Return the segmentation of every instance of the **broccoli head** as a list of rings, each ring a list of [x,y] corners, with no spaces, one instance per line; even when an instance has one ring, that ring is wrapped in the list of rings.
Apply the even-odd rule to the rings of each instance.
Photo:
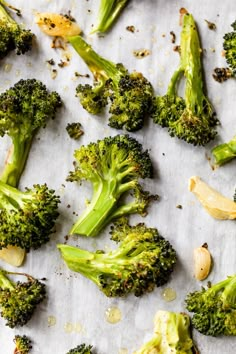
[[[168,353],[177,354],[196,354],[198,353],[191,337],[190,326],[190,319],[188,315],[184,313],[177,313],[165,311],[158,311],[155,317],[155,321],[154,335],[152,339],[148,342],[143,345],[140,350],[137,351],[133,354],[148,354],[155,353],[164,354]]]
[[[215,126],[218,122],[212,107],[204,92],[201,59],[201,50],[197,28],[192,15],[186,12],[183,17],[183,28],[181,33],[180,56],[180,63],[178,68],[174,73],[171,79],[166,95],[157,97],[154,100],[152,116],[155,123],[168,128],[170,136],[176,137],[194,145],[205,145],[210,141],[215,138],[216,134]],[[178,82],[184,76],[185,80],[185,90],[184,97],[178,96],[177,89]]]
[[[100,251],[93,253],[71,246],[59,244],[58,247],[64,260],[69,268],[74,271],[79,272],[94,282],[105,295],[109,297],[122,297],[132,293],[136,296],[140,296],[155,289],[155,286],[159,287],[167,282],[176,262],[176,253],[168,241],[161,237],[156,228],[148,228],[143,224],[139,224],[135,226],[130,226],[125,218],[121,218],[114,225],[111,232],[112,240],[119,243],[118,248],[107,253]]]
[[[215,159],[216,164],[220,166],[230,161],[236,157],[236,134],[228,143],[224,143],[217,146],[212,149],[212,153]]]
[[[49,241],[49,237],[52,232],[53,227],[58,214],[57,208],[60,201],[58,196],[55,195],[53,190],[48,189],[47,185],[34,185],[32,189],[27,189],[23,192],[0,181],[0,249],[11,245],[20,247],[28,251],[32,248],[37,249],[42,245]]]
[[[100,3],[98,18],[96,26],[93,29],[91,33],[100,32],[100,33],[104,33],[108,31],[113,25],[115,21],[116,21],[122,10],[127,4],[129,0],[111,0],[109,1],[105,0],[101,0]]]
[[[79,122],[75,122],[73,123],[69,123],[66,128],[68,135],[73,139],[78,140],[84,133],[84,132],[81,128],[81,124]]]
[[[216,81],[221,82],[225,81],[230,78],[236,76],[236,21],[230,26],[232,26],[234,31],[225,34],[223,38],[223,46],[225,54],[226,61],[228,65],[228,67],[224,68],[216,68],[214,71],[213,77]]]
[[[68,37],[68,40],[87,65],[94,76],[95,81],[93,86],[87,84],[78,86],[76,91],[82,105],[89,113],[96,114],[100,113],[105,106],[110,102],[110,111],[111,115],[109,119],[109,125],[114,128],[119,129],[125,128],[128,131],[135,131],[141,129],[144,123],[144,119],[151,111],[153,96],[153,90],[151,84],[142,74],[137,72],[129,73],[127,69],[121,64],[116,64],[103,58],[94,51],[91,46],[84,41],[79,35],[72,37]]]
[[[92,347],[91,345],[81,344],[82,345],[78,345],[76,348],[69,350],[70,351],[66,353],[69,354],[92,354]]]
[[[16,346],[14,353],[15,354],[28,354],[32,348],[31,341],[26,335],[21,336],[19,335],[15,335],[14,342]]]
[[[33,79],[28,79],[26,80],[21,80],[5,92],[0,95],[0,136],[8,135],[11,139],[13,144],[9,158],[1,175],[0,176],[0,180],[15,187],[17,186],[26,162],[31,145],[32,140],[35,134],[40,127],[45,127],[48,119],[55,117],[56,109],[61,106],[61,100],[59,95],[55,92],[49,93],[45,85],[40,81]]]
[[[86,146],[81,146],[74,154],[76,160],[75,165],[75,171],[71,172],[67,180],[72,181],[78,181],[87,180],[91,182],[93,187],[93,194],[92,199],[84,212],[72,227],[70,234],[79,234],[89,236],[95,236],[112,220],[127,214],[136,213],[145,214],[150,201],[158,197],[152,196],[147,192],[143,191],[139,183],[140,178],[152,178],[152,164],[148,152],[142,150],[142,145],[128,135],[118,135],[113,137],[107,137],[94,143],[93,142]],[[121,202],[121,197],[129,192],[132,192],[134,196],[134,201]]]
[[[43,301],[46,295],[45,284],[36,279],[29,275],[21,273],[15,273],[6,271],[2,269],[0,271],[0,307],[1,315],[6,321],[6,325],[12,328],[25,325],[31,318],[34,312],[37,305]],[[18,276],[25,276],[27,279],[27,281],[23,282],[18,281],[14,282],[9,279],[8,275],[12,275],[10,274]]]
[[[209,288],[196,291],[187,295],[186,300],[187,309],[191,312],[194,312],[192,323],[195,328],[201,333],[205,335],[215,336],[226,335],[236,335],[236,275],[229,277],[225,280],[213,285]]]
[[[31,49],[34,35],[30,30],[24,29],[12,18],[6,10],[5,7],[9,7],[11,9],[18,11],[17,14],[20,14],[19,10],[15,9],[7,4],[4,0],[0,0],[0,29],[1,33],[0,42],[0,59],[4,58],[10,51],[15,50],[17,55],[23,54]]]

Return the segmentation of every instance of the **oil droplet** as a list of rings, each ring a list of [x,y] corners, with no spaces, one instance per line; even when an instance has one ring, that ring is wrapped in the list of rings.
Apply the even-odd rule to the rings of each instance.
[[[72,333],[72,332],[74,328],[73,324],[69,322],[65,323],[64,327],[64,331],[67,333]]]
[[[51,327],[56,325],[56,317],[52,316],[48,316],[48,320],[47,318],[48,323],[48,327]]]
[[[170,302],[176,299],[176,291],[174,289],[170,288],[165,288],[162,293],[162,296],[165,301]]]
[[[81,333],[83,329],[83,326],[79,323],[75,323],[74,327],[74,331],[78,333]]]
[[[4,65],[4,70],[7,74],[8,73],[11,71],[13,65],[9,63],[8,63]]]
[[[128,350],[126,348],[122,348],[120,349],[118,354],[128,354]]]
[[[20,70],[16,70],[15,75],[17,77],[19,77],[21,75],[21,71]]]
[[[121,312],[119,308],[115,307],[111,307],[107,309],[105,313],[105,317],[107,321],[108,322],[112,324],[114,324],[118,323],[121,319]]]

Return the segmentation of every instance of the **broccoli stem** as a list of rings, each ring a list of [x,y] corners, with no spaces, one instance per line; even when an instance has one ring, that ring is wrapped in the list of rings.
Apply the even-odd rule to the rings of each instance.
[[[28,201],[32,201],[32,197],[30,193],[28,195],[27,192],[22,192],[16,188],[6,184],[0,180],[0,208],[1,207],[6,209],[7,208],[10,210],[22,208],[23,209],[26,202]],[[1,196],[2,193],[3,196]]]
[[[121,74],[119,70],[115,64],[103,58],[94,51],[90,45],[83,40],[81,36],[73,36],[68,38],[68,40],[76,51],[84,61],[87,65],[91,72],[93,73],[95,80],[102,81],[104,82],[110,78],[116,83],[118,84],[119,80],[120,80]]]
[[[0,269],[0,289],[6,290],[4,289],[14,290],[15,286],[14,288],[14,283],[11,282],[6,275],[6,272],[5,271]]]
[[[230,142],[222,144],[219,145],[214,148],[213,148],[212,152],[215,159],[216,164],[220,166],[230,161],[234,158],[236,157],[236,134],[233,139]]]
[[[183,18],[183,29],[181,33],[181,51],[180,66],[184,72],[186,79],[185,90],[185,94],[186,108],[191,111],[196,113],[196,115],[201,114],[202,107],[204,100],[208,104],[206,97],[203,94],[203,80],[202,76],[201,53],[202,51],[196,26],[193,16],[190,14],[186,14]]]
[[[12,137],[13,146],[12,147],[9,158],[7,159],[3,172],[0,176],[0,181],[2,181],[7,184],[14,187],[17,187],[22,173],[24,169],[26,161],[28,156],[32,141],[32,138],[28,139],[23,142],[18,139],[18,137]]]
[[[116,190],[116,185],[104,181],[100,186],[100,187],[97,191],[95,185],[94,188],[95,192],[91,201],[85,211],[74,225],[70,231],[70,234],[79,234],[89,236],[96,236],[103,227],[107,224],[109,216],[113,208],[117,204],[117,199],[113,196],[115,188]]]
[[[177,82],[179,81],[180,77],[183,73],[184,69],[180,66],[174,73],[171,78],[167,91],[167,95],[174,96],[178,95],[177,94]]]
[[[126,4],[127,4],[128,0],[101,0],[100,5],[98,17],[98,24],[91,32],[91,34],[98,32],[104,33],[104,32],[108,31],[115,21]]]
[[[0,0],[0,20],[4,21],[5,22],[10,23],[18,27],[18,25],[14,19],[10,16],[4,7],[5,6],[11,8],[19,14],[20,12],[19,10],[13,7],[3,0]]]

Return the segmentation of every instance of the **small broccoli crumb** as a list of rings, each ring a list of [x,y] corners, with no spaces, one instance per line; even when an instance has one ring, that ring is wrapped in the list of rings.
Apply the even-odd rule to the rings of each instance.
[[[19,335],[15,335],[14,340],[15,345],[16,345],[15,349],[14,354],[27,354],[31,351],[32,347],[32,343],[30,339],[25,335],[21,336]]]
[[[140,59],[150,55],[151,53],[151,51],[146,49],[143,49],[139,50],[135,50],[134,49],[133,54],[135,57]]]
[[[175,207],[178,209],[183,209],[182,204],[181,206],[180,204]]]
[[[80,128],[82,127],[80,123],[78,122],[74,123],[69,123],[66,128],[68,135],[73,139],[78,140],[84,133],[84,131]]]
[[[211,22],[207,20],[204,21],[208,24],[207,25],[210,30],[214,30],[214,32],[217,28],[215,24],[216,23]]]
[[[170,32],[171,38],[171,42],[174,44],[176,41],[176,36],[174,32],[172,31]]]
[[[49,65],[54,66],[55,64],[55,63],[54,59],[51,59],[46,61]]]
[[[127,25],[126,30],[133,33],[135,32],[135,26],[131,25],[129,26],[128,27]]]

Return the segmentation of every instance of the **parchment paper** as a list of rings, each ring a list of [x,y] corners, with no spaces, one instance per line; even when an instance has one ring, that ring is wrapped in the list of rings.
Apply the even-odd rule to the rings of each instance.
[[[65,105],[54,121],[49,122],[46,129],[40,131],[34,141],[20,185],[22,189],[35,183],[47,183],[61,195],[60,216],[57,223],[57,231],[52,237],[50,242],[39,250],[31,252],[21,270],[38,277],[47,277],[48,300],[41,304],[30,322],[23,328],[12,330],[4,325],[4,321],[0,320],[0,354],[12,354],[14,345],[12,341],[15,334],[27,334],[33,341],[32,354],[63,354],[80,343],[84,342],[93,344],[99,354],[118,354],[123,347],[130,354],[137,349],[153,334],[153,319],[157,310],[185,311],[184,298],[187,293],[201,287],[202,283],[196,281],[193,276],[193,249],[207,242],[214,261],[214,267],[208,279],[214,283],[236,272],[235,254],[236,242],[235,221],[217,221],[206,213],[195,198],[188,190],[188,179],[193,175],[197,175],[231,199],[235,188],[235,161],[213,172],[206,157],[216,143],[229,140],[235,133],[235,108],[236,84],[235,79],[220,85],[212,79],[212,71],[217,66],[226,66],[225,59],[221,56],[223,35],[231,30],[230,24],[235,20],[236,2],[231,0],[217,1],[132,0],[112,30],[103,37],[89,34],[96,19],[99,1],[91,0],[57,1],[35,0],[11,0],[12,4],[22,9],[23,16],[22,21],[36,34],[37,39],[33,50],[23,56],[10,55],[0,63],[1,76],[0,93],[22,78],[36,78],[42,80],[50,90],[58,90]],[[158,94],[164,94],[170,77],[178,62],[178,54],[174,52],[169,32],[174,30],[179,44],[179,10],[183,6],[195,16],[201,37],[204,57],[205,78],[209,96],[216,110],[222,125],[219,129],[219,138],[205,148],[197,148],[170,137],[165,130],[156,125],[149,119],[143,129],[134,135],[150,152],[155,168],[155,178],[144,183],[149,190],[160,195],[161,200],[150,208],[148,216],[144,219],[139,216],[131,217],[132,223],[143,221],[148,225],[159,229],[160,233],[169,240],[177,251],[179,260],[170,282],[166,285],[141,298],[111,299],[104,296],[92,282],[66,268],[55,245],[65,241],[64,237],[77,217],[73,212],[80,214],[91,194],[90,185],[78,186],[74,183],[66,183],[65,179],[69,171],[73,169],[73,151],[81,145],[119,132],[107,127],[107,115],[93,117],[84,111],[75,95],[75,87],[81,82],[91,83],[92,79],[75,78],[74,72],[90,74],[86,66],[69,45],[66,53],[72,56],[69,64],[66,68],[51,67],[59,72],[54,81],[45,60],[53,58],[57,65],[63,57],[63,51],[50,48],[51,39],[42,34],[34,22],[34,10],[65,13],[69,10],[81,26],[87,39],[99,53],[115,62],[122,62],[128,69],[140,71],[150,80]],[[235,354],[235,338],[213,338],[204,336],[194,331],[194,338],[202,354]],[[108,227],[98,238],[90,239],[72,237],[67,243],[91,250],[111,247]],[[70,139],[65,130],[67,122],[81,121],[85,133],[78,143]],[[116,306],[121,310],[122,318],[118,324],[109,324],[105,318],[105,311],[112,306]],[[161,293],[166,286],[173,288],[177,293],[176,300],[168,303],[163,300]],[[2,165],[10,142],[6,137],[0,140],[0,165]],[[133,50],[146,49],[152,54],[140,60],[133,56]],[[210,31],[204,19],[215,22],[217,31]],[[135,34],[125,30],[128,25],[135,25]],[[48,325],[49,315],[57,322],[53,325]],[[9,73],[4,70],[6,64],[13,64]],[[0,261],[0,266],[13,269]],[[180,203],[184,209],[175,208]]]

